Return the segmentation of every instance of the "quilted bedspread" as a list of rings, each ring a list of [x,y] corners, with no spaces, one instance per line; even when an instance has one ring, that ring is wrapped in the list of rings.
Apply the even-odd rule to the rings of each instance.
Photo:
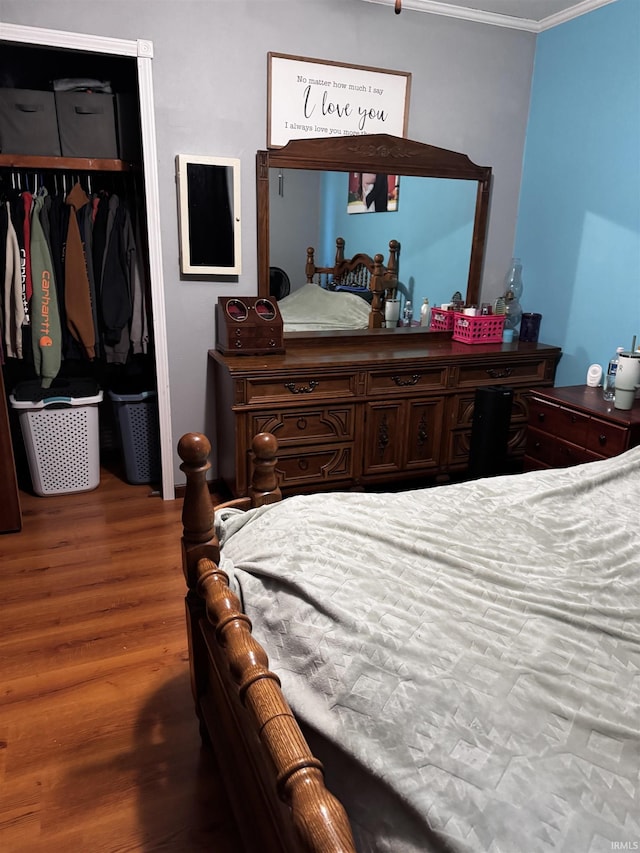
[[[346,329],[367,329],[369,320],[370,306],[366,300],[356,294],[341,292],[328,291],[315,284],[305,284],[294,291],[288,296],[278,302],[286,332]]]
[[[583,853],[640,848],[640,451],[639,447],[613,459],[562,470],[534,472],[393,494],[338,493],[292,497],[276,505],[218,519],[223,543],[222,567],[230,574],[293,709],[317,749],[326,743],[329,785],[347,805],[360,851],[487,853]]]

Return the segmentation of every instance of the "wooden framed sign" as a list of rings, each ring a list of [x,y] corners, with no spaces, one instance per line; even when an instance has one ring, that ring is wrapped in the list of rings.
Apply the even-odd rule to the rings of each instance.
[[[283,147],[292,139],[384,133],[402,137],[407,134],[411,73],[279,54],[270,52],[268,56],[268,84],[267,147],[272,148]]]

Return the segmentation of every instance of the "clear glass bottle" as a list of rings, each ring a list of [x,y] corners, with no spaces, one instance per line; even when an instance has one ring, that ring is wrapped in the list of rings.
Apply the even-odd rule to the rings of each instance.
[[[521,259],[513,257],[511,261],[511,265],[505,279],[505,294],[511,291],[519,302],[523,292],[522,267]]]
[[[516,330],[522,318],[522,309],[519,301],[512,291],[507,291],[505,298],[505,311],[506,317],[504,327],[506,329]]]
[[[619,359],[619,354],[624,351],[624,347],[617,347],[615,356],[609,361],[606,372],[603,377],[603,399],[607,401],[614,401],[615,397],[615,380]]]
[[[403,325],[408,326],[412,326],[413,316],[413,310],[411,301],[407,301],[404,308],[403,315]]]

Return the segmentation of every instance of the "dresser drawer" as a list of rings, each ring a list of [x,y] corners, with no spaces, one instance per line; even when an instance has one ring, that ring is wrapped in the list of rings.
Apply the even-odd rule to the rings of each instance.
[[[623,427],[594,418],[591,418],[587,432],[586,442],[585,442],[587,449],[593,452],[606,457],[614,456],[619,454],[626,450],[629,437],[629,431]]]
[[[529,427],[527,434],[526,448],[525,452],[526,456],[546,466],[553,467],[568,467],[590,461],[601,457],[582,446],[559,438],[549,433]]]
[[[530,416],[529,421],[530,425],[574,444],[585,446],[590,422],[589,416],[576,411],[533,398],[530,402]]]
[[[280,448],[295,445],[303,445],[342,441],[353,441],[355,436],[356,411],[353,405],[337,406],[311,407],[254,413],[247,419],[248,427],[247,439],[249,444],[254,436],[260,432],[268,432],[277,437]]]
[[[356,393],[356,374],[327,375],[319,372],[300,372],[293,375],[284,375],[272,378],[256,376],[245,380],[244,402],[254,404],[264,402],[285,401],[295,403],[299,403],[306,399],[334,399],[354,397]]]
[[[294,448],[285,448],[278,451],[276,471],[280,488],[286,491],[289,488],[311,486],[326,482],[350,480],[354,477],[352,446],[337,446],[314,449],[307,447],[298,451]]]
[[[471,427],[473,422],[473,417],[475,402],[475,391],[470,391],[465,394],[459,394],[450,398],[450,404],[449,416],[452,427],[466,426]],[[526,423],[528,418],[528,401],[526,393],[516,391],[513,395],[510,423]]]
[[[394,391],[406,397],[407,389],[414,389],[419,392],[431,389],[438,390],[445,389],[447,382],[447,367],[436,367],[428,368],[401,370],[397,369],[371,372],[367,375],[366,386],[366,394],[373,394],[383,393],[387,396]]]
[[[545,380],[549,362],[545,359],[515,360],[513,362],[497,360],[493,362],[485,359],[480,364],[463,365],[458,368],[458,377],[457,386],[461,388],[483,386],[495,384],[525,384],[538,385]]]

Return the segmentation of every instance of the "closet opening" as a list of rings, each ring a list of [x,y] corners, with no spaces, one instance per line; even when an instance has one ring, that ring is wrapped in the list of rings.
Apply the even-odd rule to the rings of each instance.
[[[151,245],[147,215],[150,185],[145,185],[138,64],[135,57],[0,41],[0,112],[16,92],[18,102],[27,101],[25,92],[53,92],[57,102],[60,152],[34,149],[28,134],[20,138],[21,128],[4,144],[0,133],[0,358],[7,397],[41,400],[99,389],[99,463],[131,483],[147,482],[158,490],[173,480],[162,473],[162,441],[158,413],[158,358],[155,337],[153,266],[159,238]],[[112,109],[111,124],[98,126],[98,142],[89,143],[74,125],[63,140],[60,107],[72,93],[96,101],[105,115]],[[9,417],[19,486],[32,491],[32,478],[20,424],[20,407],[9,404]],[[81,99],[72,109],[71,120],[86,113]],[[106,133],[116,135],[103,150],[99,137]],[[65,42],[68,34],[51,32],[53,42]],[[114,42],[114,53],[137,44]],[[99,41],[101,50],[109,40],[86,36],[86,42]],[[168,391],[164,391],[163,406],[168,406]]]

